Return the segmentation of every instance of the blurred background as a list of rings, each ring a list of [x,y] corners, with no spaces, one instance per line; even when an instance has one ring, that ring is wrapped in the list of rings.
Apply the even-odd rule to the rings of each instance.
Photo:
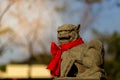
[[[80,34],[83,39],[86,43],[93,39],[99,39],[104,43],[105,53],[105,70],[107,74],[108,80],[120,80],[120,62],[119,64],[120,58],[120,0],[0,0],[0,79],[8,79],[6,78],[15,79],[30,78],[32,79],[36,78],[41,79],[51,79],[52,77],[46,69],[45,69],[47,65],[50,61],[52,57],[49,50],[50,44],[54,40],[57,44],[57,30],[58,26],[65,24],[74,24],[76,25],[81,24]]]

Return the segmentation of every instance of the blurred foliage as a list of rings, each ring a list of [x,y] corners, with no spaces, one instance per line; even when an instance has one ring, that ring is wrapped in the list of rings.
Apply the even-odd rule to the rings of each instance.
[[[86,3],[90,4],[94,3],[98,3],[102,1],[103,0],[85,0]]]
[[[43,53],[37,56],[39,56],[39,61],[34,57],[32,55],[28,62],[28,64],[46,64],[47,65],[50,61],[52,58],[53,57],[49,54],[44,53],[43,55]]]
[[[104,46],[105,44],[107,48],[106,49],[106,53],[107,55],[105,59],[105,70],[107,74],[108,80],[120,80],[120,62],[119,64],[120,60],[120,33],[116,32],[115,32],[111,34],[103,33],[99,33],[98,31],[94,30],[93,31],[93,32],[97,38],[101,40],[104,44]]]
[[[27,60],[26,61],[18,62],[12,62],[9,64],[30,64],[28,65],[37,64],[46,64],[47,65],[50,61],[52,58],[53,57],[49,54],[44,54],[46,53],[37,55],[38,57],[39,55],[40,61],[36,60],[37,59],[32,56]],[[0,65],[0,70],[2,71],[6,71],[6,65]]]
[[[39,61],[33,56],[31,56],[28,60],[20,62],[16,62],[15,60],[15,62],[11,62],[11,64],[30,64],[28,65],[37,64],[46,64],[47,65],[50,61],[52,57],[50,54],[43,53],[45,54],[40,54],[36,55],[39,56],[39,60],[41,61]]]
[[[0,28],[0,35],[4,34],[13,30],[9,27],[4,27],[6,28]]]
[[[0,64],[0,71],[1,71],[5,72],[6,70],[6,66],[4,65],[1,66]]]

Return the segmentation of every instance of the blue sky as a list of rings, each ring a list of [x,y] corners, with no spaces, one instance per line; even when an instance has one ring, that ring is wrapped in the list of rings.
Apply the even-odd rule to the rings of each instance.
[[[100,33],[104,33],[104,34],[108,33],[111,34],[116,31],[120,33],[120,6],[117,4],[120,4],[120,3],[116,2],[120,0],[103,0],[103,2],[101,4],[97,3],[93,4],[93,8],[92,6],[93,9],[92,14],[93,18],[97,13],[97,17],[93,23],[92,25],[91,23],[90,27],[89,25],[82,36],[85,41],[89,41],[95,37],[92,35],[92,33],[91,29],[93,29],[93,28],[100,32]]]
[[[103,10],[102,11],[98,18],[92,26],[92,28],[94,28],[98,30],[103,33],[104,32],[113,33],[115,31],[120,32],[120,7],[118,6],[117,5],[116,1],[118,0],[109,0],[109,2],[105,2],[104,0],[104,3],[102,3]]]

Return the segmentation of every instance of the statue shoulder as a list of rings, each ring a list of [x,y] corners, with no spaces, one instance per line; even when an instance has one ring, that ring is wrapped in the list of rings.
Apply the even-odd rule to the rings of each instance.
[[[87,49],[89,49],[93,48],[101,52],[101,51],[103,48],[103,43],[99,40],[91,40],[87,45]]]
[[[104,52],[103,43],[99,40],[92,40],[88,43],[87,44],[87,45],[84,57],[83,63],[88,66],[91,67],[89,66],[95,65],[99,65],[103,64],[103,62],[104,58],[103,60]]]
[[[88,46],[84,43],[82,44],[81,44],[73,48],[77,48],[79,50],[80,49],[84,49]]]

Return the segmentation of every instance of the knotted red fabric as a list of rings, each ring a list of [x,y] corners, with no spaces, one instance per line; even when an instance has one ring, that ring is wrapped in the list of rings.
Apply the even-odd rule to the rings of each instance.
[[[79,45],[83,43],[83,41],[80,37],[79,39],[75,40],[74,41],[63,44],[58,47],[55,43],[56,42],[52,42],[51,45],[51,51],[53,58],[47,67],[47,69],[49,69],[51,71],[51,75],[55,76],[59,76],[60,74],[60,67],[62,59],[61,58],[62,53],[67,50],[75,46]]]

